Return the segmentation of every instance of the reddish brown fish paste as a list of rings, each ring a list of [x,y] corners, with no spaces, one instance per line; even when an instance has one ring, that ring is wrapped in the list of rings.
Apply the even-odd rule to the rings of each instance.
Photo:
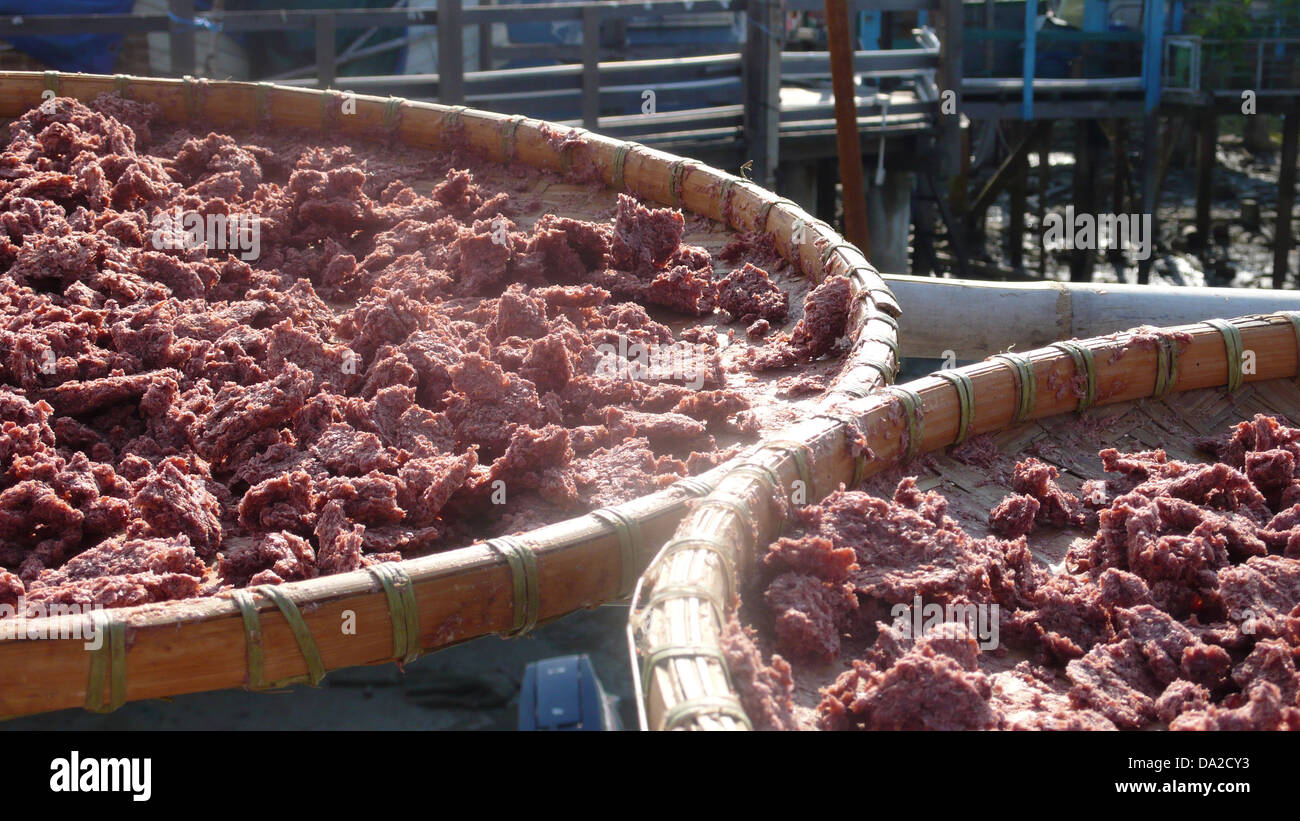
[[[1031,457],[1016,465],[1011,494],[991,512],[992,527],[1019,534],[1016,539],[974,538],[946,513],[947,499],[903,478],[891,501],[844,489],[796,512],[804,535],[779,539],[760,561],[756,584],[762,595],[747,606],[761,631],[742,635],[735,624],[728,629],[727,646],[749,645],[754,656],[732,672],[744,704],[769,727],[798,723],[790,703],[801,671],[825,671],[846,641],[867,649],[829,686],[822,688],[814,724],[829,729],[1300,729],[1300,478],[1295,471],[1300,431],[1273,417],[1259,415],[1201,446],[1219,460],[1208,465],[1171,460],[1163,451],[1099,453],[1107,477],[1085,483],[1085,500],[1060,489],[1055,468]],[[894,620],[890,609],[919,600],[929,605],[999,607],[999,646],[982,650],[970,621],[931,624],[914,637],[910,617]],[[1096,531],[1090,539],[1076,541],[1057,574],[1033,558],[1023,534],[1028,529],[1086,526]],[[793,664],[793,679],[764,674],[758,644],[775,648],[771,669]],[[962,457],[991,465],[988,447],[966,445]],[[1012,653],[1029,657],[1009,669],[980,664]]]
[[[516,224],[518,197],[479,184],[470,154],[322,145],[315,136],[253,132],[243,137],[155,125],[157,108],[107,95],[89,105],[58,98],[15,120],[0,156],[0,600],[122,605],[187,598],[238,586],[308,579],[529,528],[645,494],[725,460],[740,446],[717,447],[716,433],[742,438],[757,428],[745,393],[726,387],[715,332],[675,335],[643,306],[694,316],[711,315],[719,303],[772,320],[785,318],[789,296],[751,263],[773,247],[753,237],[727,249],[733,272],[715,272],[709,252],[683,242],[684,216],[621,195],[612,219],[601,224],[546,213],[527,231]],[[158,243],[160,214],[257,218],[261,253],[249,261],[232,251]],[[803,355],[826,353],[825,335],[844,333],[832,298],[811,299],[798,335]],[[539,172],[507,165],[521,192]],[[413,177],[440,180],[423,194],[403,181]],[[673,354],[637,359],[640,350]]]

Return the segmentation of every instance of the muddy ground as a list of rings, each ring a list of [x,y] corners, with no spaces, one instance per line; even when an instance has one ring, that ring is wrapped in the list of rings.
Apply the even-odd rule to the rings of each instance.
[[[1182,286],[1271,287],[1280,151],[1248,152],[1239,134],[1221,134],[1217,148],[1211,213],[1214,226],[1206,248],[1199,254],[1195,228],[1195,156],[1189,134],[1182,134],[1167,161],[1167,170],[1161,193],[1152,281]],[[1050,279],[1069,280],[1069,252],[1049,252],[1044,267],[1039,243],[1044,230],[1039,220],[1038,153],[1030,154],[1028,206],[1025,229],[1023,278],[1037,278],[1041,271]],[[1009,196],[1003,192],[989,209],[985,240],[972,246],[971,259],[1009,270],[1006,242]],[[1059,139],[1060,148],[1051,152],[1047,210],[1059,213],[1074,201],[1072,193],[1074,158],[1069,139]],[[1137,264],[1131,253],[1119,271],[1102,253],[1097,253],[1093,281],[1105,283],[1137,282]],[[1107,148],[1099,189],[1098,210],[1110,211],[1113,169]],[[1243,218],[1243,201],[1256,200],[1263,217],[1258,228]],[[1290,260],[1288,287],[1297,287],[1300,255],[1293,249]],[[1128,163],[1135,172],[1140,168],[1140,155],[1131,152]],[[987,175],[974,178],[973,188],[980,186]],[[1230,129],[1229,118],[1223,118],[1221,128]]]

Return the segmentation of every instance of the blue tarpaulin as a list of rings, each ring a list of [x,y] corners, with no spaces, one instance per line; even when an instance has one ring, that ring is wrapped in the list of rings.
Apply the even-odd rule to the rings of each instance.
[[[122,39],[121,35],[79,33],[68,35],[41,37],[15,37],[8,40],[15,48],[60,71],[81,71],[99,73],[112,73]],[[54,14],[130,14],[134,0],[0,0],[0,15],[9,16],[17,15],[30,16]]]

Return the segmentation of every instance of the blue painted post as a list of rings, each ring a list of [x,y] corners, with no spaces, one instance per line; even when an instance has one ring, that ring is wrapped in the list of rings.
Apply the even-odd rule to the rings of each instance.
[[[1025,30],[1024,47],[1022,107],[1022,119],[1028,121],[1033,119],[1033,82],[1036,57],[1036,42],[1037,0],[1025,0]]]
[[[878,11],[864,11],[859,14],[859,26],[858,49],[875,51],[880,48],[879,42],[882,31],[882,13]]]
[[[1165,7],[1165,0],[1144,0],[1144,15],[1143,68],[1142,79],[1145,96],[1145,110],[1149,113],[1155,110],[1159,104],[1161,96],[1161,76]]]
[[[1180,0],[1175,0],[1172,6],[1170,29],[1170,33],[1183,33],[1184,11],[1184,3]]]
[[[1085,0],[1083,22],[1083,30],[1090,32],[1101,32],[1107,30],[1107,22],[1108,0]]]

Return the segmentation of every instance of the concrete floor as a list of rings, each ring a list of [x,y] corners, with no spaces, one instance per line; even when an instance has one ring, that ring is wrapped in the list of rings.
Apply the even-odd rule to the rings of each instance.
[[[278,694],[230,690],[180,696],[168,701],[157,700],[131,703],[110,714],[96,714],[76,709],[20,718],[0,724],[6,730],[511,730],[517,727],[518,692],[526,663],[565,654],[587,653],[608,693],[620,698],[619,709],[625,727],[636,727],[626,636],[627,605],[609,605],[578,613],[539,629],[528,637],[511,640],[488,637],[423,657],[400,672],[395,665],[352,668],[330,672],[319,688],[299,686]]]

